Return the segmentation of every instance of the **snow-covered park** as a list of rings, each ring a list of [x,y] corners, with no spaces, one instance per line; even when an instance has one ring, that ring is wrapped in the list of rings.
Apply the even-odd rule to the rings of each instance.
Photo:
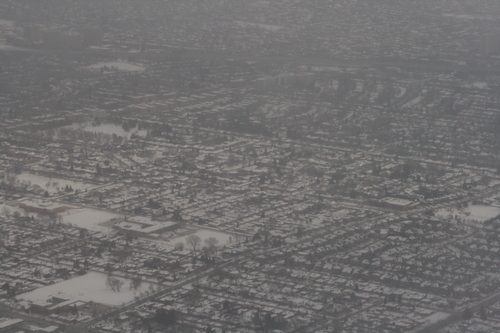
[[[200,229],[194,233],[174,238],[170,240],[172,244],[181,243],[186,243],[186,238],[192,235],[195,235],[201,238],[202,243],[207,239],[213,237],[219,241],[219,246],[228,245],[237,242],[237,236],[213,230],[204,229]]]
[[[147,291],[154,287],[151,283],[143,282],[141,286],[136,290],[131,289],[127,280],[120,278],[124,283],[120,291],[112,291],[106,284],[107,275],[102,273],[94,272],[88,272],[87,274],[51,285],[40,288],[17,296],[16,299],[21,300],[35,302],[45,302],[53,296],[75,300],[90,301],[112,306],[116,306],[133,301],[136,296],[139,297],[144,296]]]
[[[465,208],[460,209],[456,208],[444,208],[437,211],[436,215],[440,217],[451,218],[458,218],[462,220],[468,221],[472,221],[483,222],[492,218],[500,214],[500,207],[480,205],[472,205]]]
[[[85,228],[92,231],[99,231],[103,232],[109,231],[109,228],[101,225],[104,223],[111,221],[120,217],[121,215],[110,212],[88,208],[75,208],[61,214],[64,223],[76,226],[81,228]]]
[[[93,126],[89,123],[84,123],[80,124],[74,124],[69,126],[63,127],[71,129],[94,133],[100,133],[110,135],[116,134],[118,136],[129,138],[133,134],[141,136],[146,136],[148,130],[138,130],[137,128],[133,128],[128,131],[125,131],[122,126],[117,125],[113,124],[104,124]]]
[[[128,71],[132,71],[141,72],[145,70],[146,69],[142,66],[129,63],[120,61],[112,61],[110,62],[101,62],[88,66],[87,68],[96,70],[107,69],[113,70]]]
[[[16,182],[25,183],[29,186],[37,186],[46,191],[51,195],[59,193],[65,189],[66,185],[70,186],[74,190],[78,190],[80,191],[85,189],[92,188],[94,185],[78,182],[56,178],[54,178],[26,173],[22,173],[16,176]]]

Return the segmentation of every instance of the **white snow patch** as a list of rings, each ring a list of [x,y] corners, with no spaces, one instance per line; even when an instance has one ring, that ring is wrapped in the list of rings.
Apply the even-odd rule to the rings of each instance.
[[[109,231],[109,228],[102,226],[101,224],[121,217],[120,215],[110,212],[103,211],[87,208],[83,208],[79,209],[73,209],[68,212],[62,213],[63,222],[83,228],[94,231]]]
[[[396,99],[397,97],[398,99],[403,97],[406,93],[407,89],[403,87],[399,87],[399,92],[397,96],[396,95]]]
[[[122,278],[118,278],[125,282],[120,292],[114,292],[107,287],[105,282],[107,277],[106,274],[95,272],[88,272],[87,274],[51,285],[40,288],[30,292],[18,295],[16,299],[34,302],[44,302],[48,300],[53,296],[75,300],[91,301],[107,305],[116,306],[133,301],[135,296],[139,296],[141,292],[143,293],[150,288],[151,283],[143,282],[140,288],[136,291],[130,290],[128,281]]]
[[[280,30],[284,28],[283,26],[273,25],[272,25],[257,23],[248,22],[240,21],[235,22],[240,26],[245,27],[256,27],[271,31],[276,31]]]
[[[423,323],[428,324],[432,324],[445,319],[449,317],[449,314],[447,313],[441,312],[437,312],[433,314],[424,318],[423,319]]]
[[[23,50],[20,48],[16,47],[0,42],[0,50]]]
[[[0,26],[14,27],[12,26],[14,26],[14,22],[10,20],[2,19],[0,19]]]
[[[421,96],[418,97],[405,104],[403,107],[412,107],[416,105],[421,102],[422,98]]]
[[[234,240],[235,238],[233,237],[229,234],[217,231],[204,229],[201,229],[191,234],[171,239],[171,242],[174,243],[185,242],[186,238],[191,235],[196,235],[200,237],[202,241],[202,245],[206,239],[212,237],[216,238],[219,242],[220,246],[228,244],[230,239]]]
[[[480,221],[484,221],[492,218],[500,214],[500,208],[491,206],[477,205],[473,206],[469,206],[465,211],[470,213],[470,218]]]
[[[147,136],[147,130],[139,130],[135,128],[128,131],[125,131],[122,126],[117,125],[113,124],[104,124],[93,126],[89,123],[83,123],[75,124],[67,126],[61,128],[79,130],[87,132],[95,133],[99,133],[111,135],[115,134],[118,136],[129,138],[133,134],[141,136]]]
[[[437,211],[436,214],[438,217],[459,218],[468,221],[472,221],[483,222],[496,216],[500,214],[500,209],[499,207],[480,205],[473,205],[462,209],[452,208],[444,208]]]
[[[488,87],[488,84],[485,82],[476,82],[472,84],[474,87],[481,89],[484,89]]]
[[[87,188],[92,188],[94,185],[78,182],[57,178],[48,177],[26,173],[22,173],[16,176],[16,181],[29,183],[33,186],[34,184],[49,192],[49,194],[57,194],[61,190],[63,191],[66,185],[71,186],[73,190],[83,190]]]
[[[106,67],[112,70],[129,71],[134,71],[143,72],[145,69],[145,67],[120,61],[113,61],[109,62],[101,62],[89,66],[86,68],[99,70],[101,69],[105,69],[105,66]]]

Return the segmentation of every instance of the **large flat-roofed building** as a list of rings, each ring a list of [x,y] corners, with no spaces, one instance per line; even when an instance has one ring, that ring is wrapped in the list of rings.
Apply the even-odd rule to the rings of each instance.
[[[21,319],[5,318],[0,318],[0,332],[19,332],[19,326],[25,321]]]
[[[173,231],[179,228],[180,224],[172,222],[155,222],[143,217],[136,216],[130,218],[126,221],[124,221],[114,224],[114,228],[123,232],[127,232],[134,236],[138,237],[149,238],[158,238],[161,234],[169,231]]]
[[[52,215],[59,214],[66,211],[70,209],[69,207],[57,203],[42,201],[35,201],[27,200],[19,203],[19,207],[27,212],[31,212],[46,215]]]

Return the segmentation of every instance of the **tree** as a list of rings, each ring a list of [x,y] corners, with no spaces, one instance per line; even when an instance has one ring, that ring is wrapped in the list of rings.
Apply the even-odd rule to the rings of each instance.
[[[107,287],[111,289],[112,289],[112,285],[113,285],[112,279],[113,279],[111,275],[108,275],[105,282],[106,286]]]
[[[186,244],[192,248],[192,252],[194,256],[195,255],[197,247],[201,244],[201,239],[199,236],[195,235],[191,235],[186,238]]]
[[[154,317],[154,320],[160,324],[167,327],[175,325],[177,321],[177,314],[176,310],[173,309],[168,311],[162,308],[158,309]]]
[[[469,308],[467,308],[463,311],[462,318],[465,320],[471,319],[473,317],[473,313],[471,309]]]
[[[206,259],[209,259],[210,257],[210,253],[211,255],[210,248],[209,250],[208,246],[202,246],[201,249],[202,256]]]
[[[139,276],[135,276],[131,278],[130,283],[130,290],[134,289],[135,290],[136,290],[141,287],[142,283],[142,278]]]
[[[181,222],[183,219],[182,217],[180,208],[176,208],[173,213],[172,218],[173,220],[177,222]]]
[[[124,281],[118,279],[114,279],[113,283],[115,288],[115,291],[120,292],[121,287],[124,285]]]
[[[224,300],[222,303],[222,310],[227,311],[225,312],[229,312],[231,308],[231,304],[228,300]]]
[[[124,281],[121,280],[113,277],[112,276],[108,276],[105,283],[106,283],[106,286],[111,289],[111,290],[116,292],[120,292],[122,285],[123,287]]]
[[[211,237],[207,239],[206,238],[205,243],[207,246],[209,253],[212,257],[216,257],[217,256],[218,248],[219,241],[214,237]]]
[[[110,254],[113,258],[114,256],[115,261],[121,263],[125,262],[132,254],[132,252],[127,250],[122,249],[120,250],[116,250],[111,252]]]
[[[201,298],[202,296],[200,289],[198,287],[194,287],[194,288],[185,294],[184,298],[187,303],[192,306],[198,306]]]
[[[174,249],[178,251],[183,251],[184,249],[184,243],[180,242],[179,242],[175,244]]]
[[[125,235],[125,239],[126,243],[127,244],[131,243],[133,240],[133,234],[129,231],[127,231]]]
[[[484,305],[481,305],[480,312],[480,317],[482,320],[486,320],[488,319],[486,309],[485,310]]]
[[[299,225],[297,229],[297,233],[296,234],[298,238],[300,238],[304,236],[305,231],[303,226]]]
[[[252,319],[252,323],[253,323],[256,329],[262,329],[263,327],[263,322],[260,315],[260,311],[259,309],[255,312],[254,313]]]

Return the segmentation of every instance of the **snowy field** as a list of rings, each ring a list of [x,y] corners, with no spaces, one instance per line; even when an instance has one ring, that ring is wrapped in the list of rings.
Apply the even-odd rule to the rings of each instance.
[[[137,72],[142,72],[146,69],[142,66],[141,66],[120,61],[113,61],[111,62],[101,62],[88,66],[87,68],[91,69],[95,69],[99,70],[105,67],[106,67],[113,70],[128,71]]]
[[[432,324],[445,319],[449,317],[450,315],[447,313],[441,312],[437,312],[425,318],[424,318],[422,322],[425,324]]]
[[[10,215],[16,212],[20,213],[22,215],[26,215],[24,210],[14,205],[0,204],[0,214],[3,215]]]
[[[115,134],[118,136],[129,138],[133,134],[141,136],[146,136],[148,130],[138,130],[135,128],[128,131],[125,131],[122,126],[111,124],[103,124],[96,126],[92,126],[89,122],[84,124],[75,124],[68,126],[62,127],[67,129],[69,128],[71,129],[94,133],[99,133],[111,135]]]
[[[437,211],[436,215],[440,217],[452,218],[456,217],[466,221],[472,221],[483,222],[496,216],[500,214],[500,209],[499,207],[479,205],[473,205],[466,208],[461,209],[453,208],[444,208]]]
[[[22,173],[16,176],[17,181],[21,182],[26,182],[32,185],[36,185],[49,192],[49,194],[57,194],[60,190],[63,191],[66,185],[71,186],[73,190],[77,190],[81,191],[87,188],[92,188],[94,185],[78,182],[56,178],[52,178],[43,176],[26,173]]]
[[[21,50],[20,48],[14,47],[10,45],[0,42],[0,50]]]
[[[248,22],[241,21],[237,21],[237,24],[245,28],[246,27],[256,27],[271,31],[276,31],[280,30],[284,28],[283,26],[273,25],[264,24]]]
[[[488,88],[488,84],[485,82],[476,82],[472,84],[472,86],[480,89],[484,89]]]
[[[93,231],[99,231],[104,232],[109,231],[109,227],[102,226],[101,224],[112,220],[121,217],[120,215],[114,213],[103,211],[87,208],[80,208],[76,209],[73,209],[67,212],[62,213],[63,222],[68,224],[87,229]]]
[[[30,292],[19,295],[15,298],[22,300],[34,302],[39,301],[43,302],[54,296],[71,299],[86,301],[91,301],[112,306],[116,306],[133,301],[135,297],[150,289],[150,283],[143,282],[141,287],[136,291],[130,289],[128,281],[123,278],[119,279],[125,282],[120,292],[115,292],[108,288],[105,282],[107,277],[105,273],[89,272],[87,274],[71,279],[51,285],[40,288]]]
[[[14,26],[14,22],[10,20],[0,19],[0,26],[12,27]]]
[[[204,245],[204,241],[209,238],[212,237],[216,238],[219,242],[219,246],[227,245],[236,242],[236,237],[229,234],[217,231],[209,230],[205,229],[201,229],[194,233],[175,238],[171,239],[170,242],[174,244],[181,242],[185,244],[186,242],[186,238],[192,235],[196,235],[200,237],[202,242],[202,246]]]

